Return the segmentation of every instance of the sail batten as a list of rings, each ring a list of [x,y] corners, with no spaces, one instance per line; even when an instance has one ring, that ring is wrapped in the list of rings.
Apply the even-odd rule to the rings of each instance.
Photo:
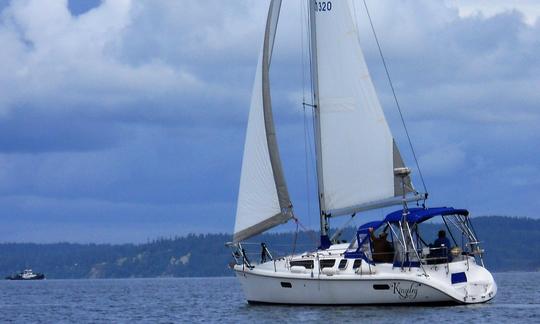
[[[243,157],[234,236],[232,242],[238,242],[249,238],[275,226],[283,223],[292,218],[292,206],[282,169],[275,131],[271,106],[269,72],[273,46],[281,4],[281,0],[272,0],[269,8],[263,46],[259,59],[253,90]]]

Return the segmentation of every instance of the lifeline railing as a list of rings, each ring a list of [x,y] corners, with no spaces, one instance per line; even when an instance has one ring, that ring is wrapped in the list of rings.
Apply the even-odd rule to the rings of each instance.
[[[425,272],[424,266],[433,266],[444,265],[448,275],[449,269],[449,263],[460,260],[467,262],[467,268],[470,269],[470,260],[469,256],[479,256],[481,261],[483,250],[479,248],[479,242],[469,242],[465,244],[470,246],[470,251],[463,251],[459,249],[459,254],[454,255],[453,249],[444,246],[440,247],[425,247],[416,251],[410,249],[391,252],[372,252],[367,256],[375,263],[390,263],[403,269],[417,267],[412,264],[418,262],[417,266],[421,268]],[[335,259],[343,256],[343,248],[328,249],[323,252],[317,251],[300,253],[292,255],[287,251],[280,251],[273,249],[269,249],[265,243],[244,242],[234,245],[233,257],[237,265],[241,265],[249,269],[253,269],[256,265],[250,260],[256,260],[259,256],[261,264],[272,260],[276,272],[276,260],[283,260],[286,270],[291,268],[290,262],[299,258],[308,258],[319,264],[320,260]],[[260,246],[260,252],[247,252],[244,246]],[[278,246],[290,247],[290,244],[274,244]],[[340,254],[331,254],[337,250]],[[313,247],[309,243],[304,246]],[[319,273],[323,269],[319,266]],[[452,259],[448,255],[453,255]],[[367,262],[370,266],[372,262]]]

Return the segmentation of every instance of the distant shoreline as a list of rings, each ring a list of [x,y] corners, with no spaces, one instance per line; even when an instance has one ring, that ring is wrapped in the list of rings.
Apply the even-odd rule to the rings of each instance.
[[[232,259],[230,250],[223,245],[232,238],[230,234],[218,233],[216,234],[194,234],[168,239],[162,238],[140,244],[91,244],[69,243],[0,243],[0,274],[2,278],[29,268],[45,274],[47,278],[77,279],[160,278],[216,278],[233,276],[227,266]],[[512,217],[491,216],[474,218],[473,223],[483,247],[486,251],[484,261],[489,271],[502,273],[513,272],[539,272],[540,266],[540,220]],[[274,256],[285,256],[292,252],[292,244],[295,234],[289,233],[267,233],[250,240],[254,242],[266,242]],[[316,249],[318,243],[314,232],[298,232],[295,253]],[[427,240],[433,240],[441,224],[422,224],[421,233]],[[246,246],[251,254],[253,261],[257,261],[260,252],[258,244]],[[342,238],[354,237],[355,228],[348,228],[343,233]]]

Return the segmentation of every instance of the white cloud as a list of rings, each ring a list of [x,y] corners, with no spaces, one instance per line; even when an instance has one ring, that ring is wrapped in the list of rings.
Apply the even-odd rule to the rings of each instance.
[[[5,50],[0,65],[0,80],[3,91],[2,99],[4,103],[0,109],[4,114],[15,107],[20,107],[22,102],[49,110],[68,105],[74,108],[81,104],[101,105],[105,108],[132,104],[139,99],[150,96],[175,95],[201,89],[203,84],[196,76],[180,68],[167,65],[156,59],[134,66],[122,61],[120,53],[125,29],[132,25],[132,2],[127,0],[106,1],[97,8],[74,18],[67,9],[67,1],[49,1],[29,0],[13,2],[12,6],[2,12],[2,23],[0,27],[0,39]]]
[[[457,7],[461,17],[468,17],[478,15],[482,15],[486,17],[491,17],[504,12],[515,10],[520,11],[524,16],[527,23],[531,25],[535,24],[540,14],[540,7],[537,0],[473,0],[475,1],[467,0],[445,0],[449,5]]]

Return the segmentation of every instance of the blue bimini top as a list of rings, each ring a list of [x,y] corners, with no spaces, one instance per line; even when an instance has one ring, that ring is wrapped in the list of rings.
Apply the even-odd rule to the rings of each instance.
[[[358,247],[356,251],[346,251],[345,256],[348,258],[362,258],[369,262],[367,258],[360,250],[360,246],[366,242],[369,237],[369,228],[377,229],[385,223],[395,223],[401,221],[403,216],[403,210],[401,209],[388,214],[382,221],[371,221],[360,226],[357,231],[357,237]],[[469,212],[465,209],[456,209],[452,207],[436,207],[432,208],[412,208],[408,209],[407,220],[409,224],[418,224],[430,219],[435,216],[458,215],[468,216]]]
[[[407,221],[411,224],[420,223],[439,215],[443,216],[448,215],[459,215],[468,216],[469,212],[465,209],[456,209],[452,207],[436,207],[434,208],[414,208],[408,209]],[[398,210],[391,213],[386,216],[383,222],[397,222],[402,220],[403,214],[403,210]]]
[[[432,208],[409,208],[409,214],[407,214],[407,221],[411,224],[419,224],[435,216],[458,215],[469,216],[469,211],[465,209],[456,209],[452,207],[434,207]],[[396,223],[400,221],[403,217],[403,208],[390,213],[381,221],[375,221],[363,224],[358,229],[358,233],[367,233],[369,228],[371,227],[375,230],[385,223]]]

